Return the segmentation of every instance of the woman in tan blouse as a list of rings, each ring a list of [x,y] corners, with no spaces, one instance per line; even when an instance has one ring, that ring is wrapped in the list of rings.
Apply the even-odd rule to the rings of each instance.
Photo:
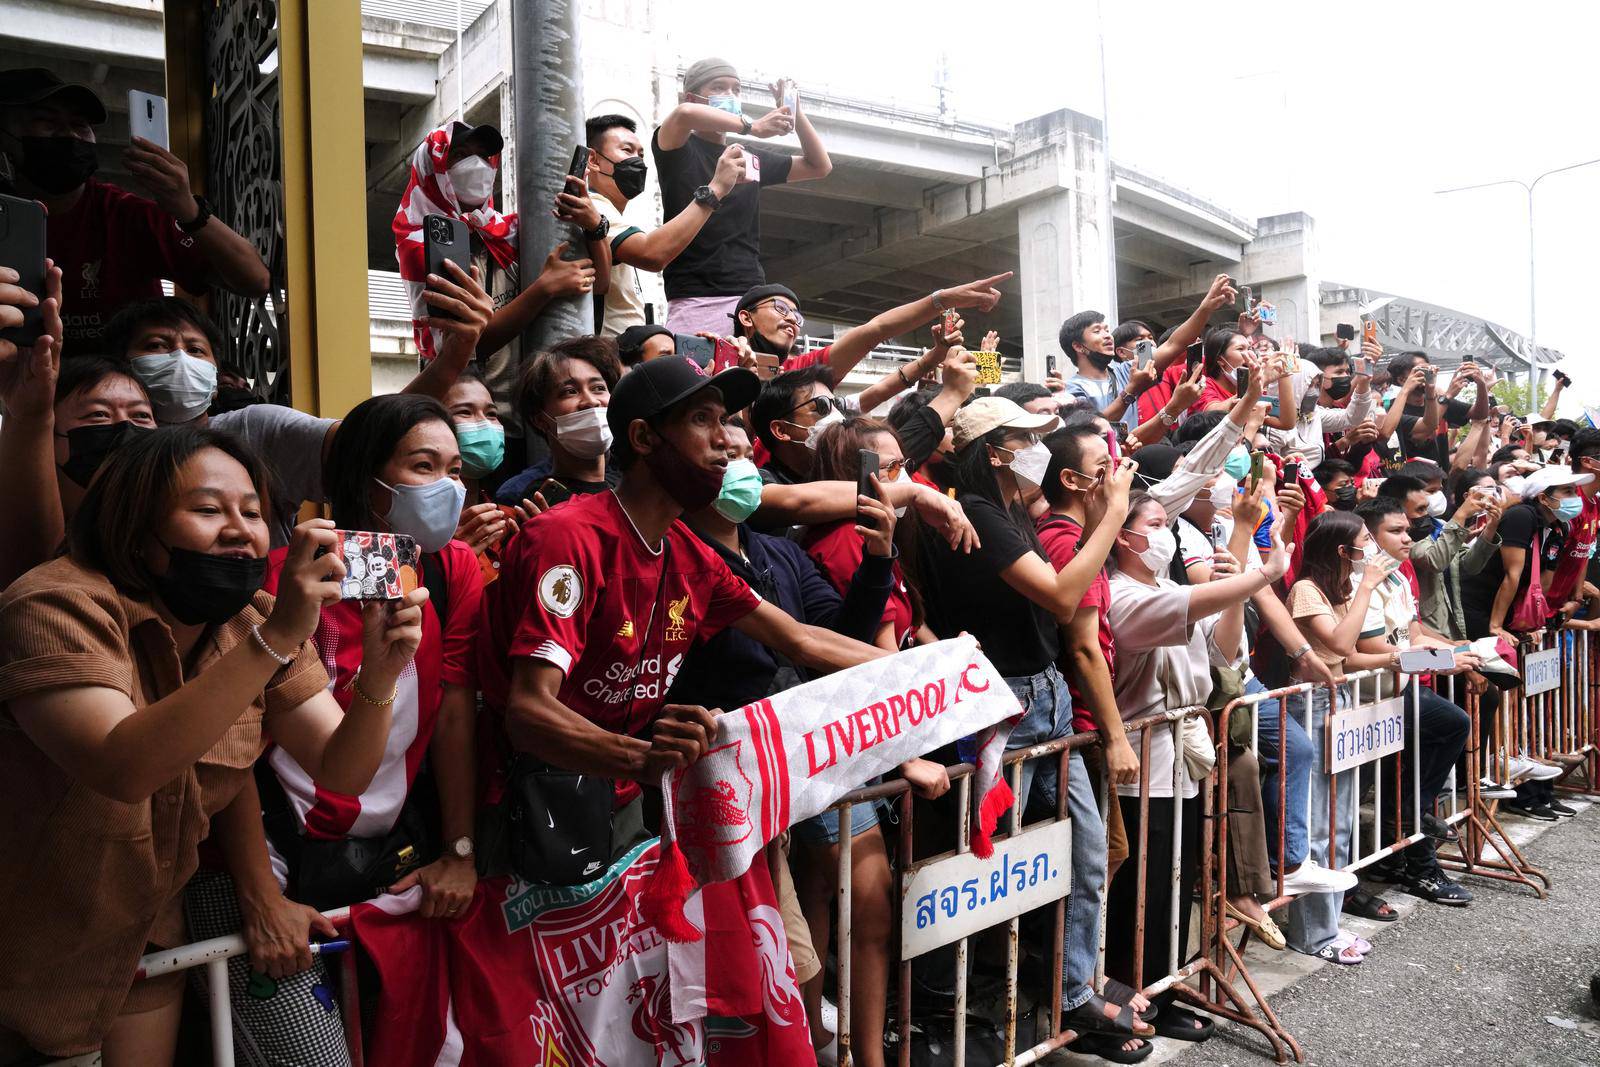
[[[67,555],[29,571],[0,594],[0,851],[0,944],[0,1064],[34,1052],[60,1058],[101,1048],[106,1065],[171,1063],[180,1009],[182,973],[134,984],[137,959],[151,946],[172,947],[186,940],[180,900],[212,818],[238,793],[269,735],[329,789],[354,794],[368,786],[386,746],[395,681],[419,643],[421,589],[402,601],[367,605],[362,668],[348,714],[340,711],[309,639],[324,604],[338,599],[344,567],[337,553],[316,555],[335,543],[331,523],[315,519],[296,528],[277,598],[259,592],[268,548],[268,476],[260,460],[235,439],[215,431],[185,427],[158,430],[127,444],[104,464],[73,519]]]

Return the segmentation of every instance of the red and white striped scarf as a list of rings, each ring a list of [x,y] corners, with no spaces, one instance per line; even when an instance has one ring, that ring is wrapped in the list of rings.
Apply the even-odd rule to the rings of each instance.
[[[431,312],[422,295],[425,288],[426,272],[423,239],[423,218],[433,213],[461,220],[482,240],[487,252],[502,269],[513,269],[517,261],[518,215],[496,212],[492,196],[476,209],[464,210],[458,200],[446,167],[455,122],[437,128],[421,142],[411,157],[408,183],[392,223],[399,269],[411,305],[415,343],[423,360],[433,359],[440,336],[422,322]],[[490,165],[499,168],[499,155],[487,158]]]

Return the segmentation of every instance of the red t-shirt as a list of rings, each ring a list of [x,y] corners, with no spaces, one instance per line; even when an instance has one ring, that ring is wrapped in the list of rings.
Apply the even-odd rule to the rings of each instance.
[[[437,556],[448,590],[445,600],[447,617],[442,626],[431,600],[423,607],[422,638],[416,654],[397,682],[388,742],[377,773],[359,798],[324,790],[282,748],[272,748],[267,757],[308,836],[315,838],[364,837],[383,835],[393,828],[435,729],[445,684],[476,689],[474,647],[481,607],[483,585],[477,558],[463,541],[451,540]],[[313,642],[332,682],[333,698],[346,709],[354,695],[350,684],[362,659],[363,630],[362,601],[351,599],[323,607]],[[264,589],[275,595],[288,547],[271,552]]]
[[[1156,383],[1138,398],[1138,421],[1141,425],[1155,417],[1171,398],[1175,389],[1187,375],[1188,367],[1186,361],[1179,359],[1170,364]]]
[[[1231,385],[1214,378],[1207,376],[1202,378],[1202,391],[1198,400],[1186,410],[1186,415],[1194,415],[1205,411],[1210,405],[1218,403],[1231,403],[1236,399]]]
[[[864,547],[861,537],[856,533],[854,519],[848,519],[824,526],[811,528],[802,542],[804,548],[840,594],[844,595],[862,560]],[[892,567],[894,584],[884,608],[884,620],[892,624],[897,647],[902,647],[906,637],[913,627],[913,613],[909,593],[897,561]]]
[[[1560,557],[1547,593],[1547,600],[1553,612],[1576,596],[1595,548],[1597,524],[1600,524],[1600,498],[1585,495],[1581,497],[1584,510],[1568,526]]]
[[[190,293],[202,293],[208,285],[208,266],[191,237],[177,230],[174,219],[148,200],[107,183],[90,178],[74,208],[47,219],[47,253],[63,271],[64,353],[69,356],[93,351],[93,345],[103,334],[106,323],[119,309],[133,301],[161,296],[163,278]]]
[[[647,545],[611,491],[574,497],[527,522],[502,551],[500,578],[486,592],[478,664],[487,706],[503,713],[507,704],[515,657],[531,657],[556,666],[565,675],[557,696],[563,704],[607,731],[637,736],[656,718],[685,653],[697,638],[707,639],[757,608],[761,599],[681,522],[674,522],[655,551]],[[638,794],[634,782],[617,782],[619,803]]]
[[[1039,538],[1053,566],[1059,571],[1075,558],[1084,530],[1075,520],[1054,514],[1046,514],[1037,525]],[[1095,576],[1079,605],[1079,610],[1092,609],[1097,613],[1099,645],[1113,679],[1115,675],[1115,645],[1108,619],[1109,599],[1109,581],[1104,567]],[[1075,732],[1093,732],[1098,728],[1093,716],[1076,684],[1069,677],[1068,682],[1073,705],[1073,727]]]

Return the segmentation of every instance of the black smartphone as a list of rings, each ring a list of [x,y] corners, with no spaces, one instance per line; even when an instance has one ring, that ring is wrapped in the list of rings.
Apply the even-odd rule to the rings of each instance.
[[[1353,341],[1356,336],[1355,328],[1352,324],[1340,323],[1336,325],[1336,338],[1340,340],[1349,341]]]
[[[573,495],[572,491],[557,479],[551,477],[544,480],[535,492],[542,494],[546,504],[551,507],[570,499]]]
[[[456,277],[444,267],[446,261],[454,262],[464,271],[470,274],[471,265],[469,232],[465,222],[444,215],[430,214],[424,220],[425,269],[430,274],[453,281]],[[444,309],[430,306],[428,315],[442,318],[455,318],[454,314]]]
[[[1282,475],[1280,480],[1282,484],[1292,486],[1297,485],[1300,475],[1300,463],[1297,461],[1286,461],[1283,467]]]
[[[1466,353],[1461,358],[1461,364],[1475,364],[1476,360],[1474,355],[1470,353]]]
[[[23,310],[23,323],[18,326],[0,330],[0,338],[10,342],[21,348],[33,345],[43,331],[43,300],[45,296],[46,225],[44,209],[37,201],[0,195],[0,263],[13,268],[19,275],[18,286],[38,297],[42,304]]]
[[[1057,375],[1057,362],[1054,354],[1047,354],[1046,361],[1047,376],[1048,375],[1053,377]]]
[[[875,450],[860,449],[858,453],[858,470],[857,489],[858,495],[876,499],[877,495],[871,479],[879,473],[879,457]],[[869,514],[857,507],[857,521],[864,526],[877,526],[876,522]]]
[[[694,335],[674,334],[675,353],[692,361],[703,368],[709,368],[713,362],[715,347],[710,339]]]
[[[1564,371],[1556,370],[1552,372],[1557,381],[1561,383],[1563,387],[1570,387],[1571,383],[1570,377]]]
[[[568,177],[583,179],[587,169],[590,157],[590,149],[586,146],[580,144],[574,151],[567,173]]]
[[[1242,396],[1249,390],[1250,382],[1250,368],[1242,366],[1236,369],[1236,396]]]
[[[1188,346],[1186,350],[1186,368],[1185,373],[1186,377],[1193,374],[1194,369],[1203,363],[1203,342],[1197,341]]]

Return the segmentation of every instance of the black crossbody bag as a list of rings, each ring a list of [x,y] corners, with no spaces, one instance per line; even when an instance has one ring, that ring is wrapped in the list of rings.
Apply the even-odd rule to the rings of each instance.
[[[610,866],[615,792],[612,778],[558,769],[526,753],[515,753],[508,767],[505,806],[510,867],[524,882],[571,887],[591,880]],[[639,660],[629,682],[631,689],[625,722],[631,722],[641,667],[648,653],[648,642],[661,605],[670,558],[670,545],[664,536],[661,576],[641,644]]]

